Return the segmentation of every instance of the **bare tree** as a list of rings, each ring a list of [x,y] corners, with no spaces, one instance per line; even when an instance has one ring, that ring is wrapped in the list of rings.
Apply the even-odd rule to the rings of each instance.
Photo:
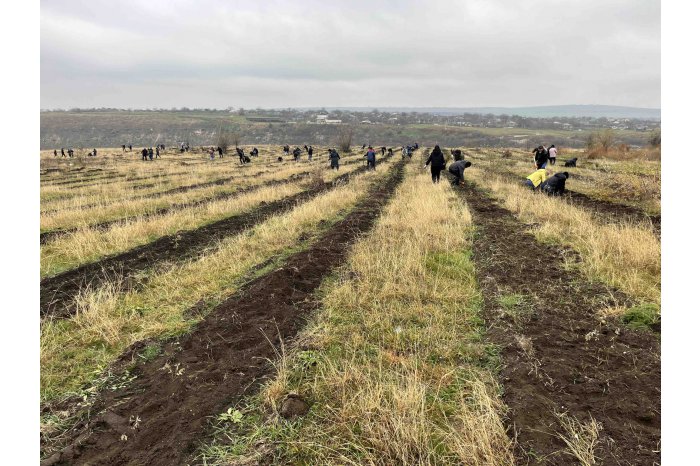
[[[240,140],[240,136],[238,132],[230,128],[224,128],[223,125],[219,125],[216,142],[219,147],[226,153],[229,147],[238,147]]]
[[[346,153],[351,151],[352,139],[354,130],[352,126],[348,125],[347,126],[343,125],[340,129],[337,139],[338,146],[341,151]]]
[[[652,132],[652,133],[649,138],[648,143],[653,147],[660,147],[661,145],[661,129],[657,129]]]
[[[596,134],[596,140],[597,146],[601,148],[603,152],[607,153],[613,146],[615,144],[616,138],[614,131],[608,128],[602,131],[601,131]]]

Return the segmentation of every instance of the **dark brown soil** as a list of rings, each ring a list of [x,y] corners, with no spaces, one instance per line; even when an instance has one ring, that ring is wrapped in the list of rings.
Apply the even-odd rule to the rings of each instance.
[[[592,198],[585,194],[573,191],[567,190],[563,197],[570,200],[575,204],[584,207],[593,211],[599,215],[611,217],[621,220],[642,221],[649,221],[657,234],[660,235],[661,227],[661,215],[652,216],[647,214],[642,210],[631,206],[621,204],[608,202]]]
[[[503,366],[501,374],[511,436],[517,441],[518,463],[569,465],[578,463],[566,451],[566,444],[555,435],[563,432],[555,413],[565,412],[584,422],[592,417],[602,424],[596,454],[602,465],[651,465],[660,462],[660,344],[658,334],[630,330],[614,320],[602,321],[595,313],[607,305],[630,302],[625,296],[600,284],[587,281],[577,273],[564,269],[563,258],[573,252],[539,243],[514,216],[472,185],[459,190],[471,208],[475,225],[474,258],[484,297],[484,316],[489,327],[487,338],[501,348]],[[532,306],[518,318],[503,310],[498,297],[515,293],[524,295]]]
[[[141,218],[146,218],[154,216],[162,215],[182,209],[195,207],[206,203],[224,200],[244,195],[256,190],[266,187],[291,183],[309,175],[309,172],[303,172],[292,176],[286,179],[268,181],[257,185],[244,188],[234,192],[222,193],[209,197],[184,203],[178,203],[165,207],[140,215],[122,217],[112,220],[90,225],[90,228],[101,230],[105,230],[116,224],[132,221]],[[47,231],[40,234],[40,244],[44,244],[55,239],[78,230],[80,228],[70,228]]]
[[[103,282],[123,278],[126,286],[134,286],[129,278],[138,272],[165,262],[172,263],[190,259],[225,238],[237,234],[293,207],[298,203],[307,201],[338,184],[345,182],[352,176],[365,170],[364,166],[340,176],[331,182],[314,185],[302,193],[262,205],[253,211],[229,217],[193,230],[182,231],[175,234],[162,237],[152,242],[122,253],[40,280],[40,316],[68,317],[74,313],[73,299],[80,290],[88,286],[96,286]],[[387,159],[377,160],[378,164]]]
[[[245,289],[216,307],[193,330],[178,341],[167,344],[162,355],[137,367],[137,378],[126,388],[103,392],[94,406],[89,423],[69,434],[74,438],[70,446],[42,461],[43,465],[88,464],[93,465],[173,465],[190,464],[194,459],[199,440],[205,437],[211,418],[258,388],[273,371],[269,360],[274,360],[281,340],[291,339],[303,325],[305,316],[317,306],[312,297],[325,277],[344,262],[349,249],[359,236],[370,229],[402,179],[404,163],[400,163],[389,177],[372,189],[372,194],[343,219],[330,228],[315,244],[289,258],[284,266],[251,282]],[[302,415],[308,408],[308,402],[292,395],[285,412],[291,417]]]

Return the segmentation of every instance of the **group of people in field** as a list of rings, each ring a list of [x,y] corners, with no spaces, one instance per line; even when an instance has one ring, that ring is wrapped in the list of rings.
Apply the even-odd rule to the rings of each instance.
[[[74,155],[74,150],[70,147],[67,151],[63,148],[61,148],[60,151],[61,157],[66,157],[66,153],[68,156],[68,158],[72,158]],[[92,151],[88,152],[87,156],[90,157],[96,157],[97,155],[97,150],[95,147]],[[58,157],[58,151],[59,150],[55,149],[53,151],[54,157]]]
[[[549,163],[552,167],[556,164],[557,152],[556,146],[553,143],[549,148],[545,149],[543,145],[536,147],[532,152],[534,155],[533,160],[536,170],[528,176],[522,183],[533,190],[538,190],[549,195],[562,195],[565,190],[565,184],[570,175],[567,171],[555,173],[550,177],[546,169]],[[577,159],[576,157],[565,162],[565,167],[576,167]]]
[[[425,168],[430,167],[431,175],[433,183],[440,183],[441,172],[446,169],[452,176],[451,184],[458,185],[464,183],[464,171],[473,164],[462,158],[460,150],[452,150],[451,154],[454,160],[448,167],[444,154],[437,144],[430,153],[426,161]]]
[[[546,168],[548,163],[552,165],[556,165],[557,149],[553,143],[547,150],[541,145],[532,151],[534,155],[533,160],[536,170],[525,178],[523,184],[533,190],[538,190],[549,195],[560,195],[564,193],[566,182],[570,175],[567,171],[555,173],[549,177]],[[442,171],[446,170],[452,175],[451,184],[459,185],[464,183],[464,171],[473,164],[469,161],[464,159],[460,149],[450,151],[453,161],[448,168],[446,158],[437,144],[430,153],[425,163],[425,168],[430,170],[433,183],[439,183]],[[576,167],[577,157],[565,161],[565,167]]]

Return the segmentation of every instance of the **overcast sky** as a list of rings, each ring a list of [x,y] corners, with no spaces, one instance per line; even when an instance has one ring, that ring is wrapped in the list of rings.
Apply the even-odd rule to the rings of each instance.
[[[660,2],[656,0],[583,0],[339,1],[327,0],[281,1],[147,0],[41,0],[41,108],[100,107],[143,108],[206,107],[400,106],[417,107],[527,106],[569,104],[595,104],[660,107]]]

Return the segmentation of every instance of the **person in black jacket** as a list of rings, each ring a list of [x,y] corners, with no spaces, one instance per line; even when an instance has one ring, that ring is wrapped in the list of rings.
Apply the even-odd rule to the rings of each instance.
[[[576,167],[577,165],[577,158],[573,158],[566,161],[565,162],[564,166],[567,167]]]
[[[471,162],[463,159],[452,163],[449,167],[448,172],[454,176],[454,178],[451,183],[452,185],[456,186],[464,182],[464,170],[471,166]]]
[[[545,193],[549,195],[562,195],[565,190],[565,183],[569,176],[569,172],[560,172],[562,173],[557,173],[550,177],[542,183],[541,190]]]
[[[142,154],[142,159],[143,161],[147,161],[148,159],[148,150],[145,148],[143,148],[141,152]]]
[[[219,158],[223,158],[223,150],[219,145],[217,148],[218,155],[219,153]]]
[[[433,183],[439,183],[441,171],[445,169],[446,165],[445,159],[443,154],[438,145],[436,145],[427,160],[426,159],[425,168],[429,165],[431,166],[431,171],[432,179]]]
[[[245,160],[245,156],[244,151],[240,148],[236,147],[236,151],[238,156],[239,156],[239,162],[242,164],[246,163]]]
[[[547,150],[541,145],[532,151],[535,154],[534,159],[537,169],[541,169],[545,168],[549,159],[549,154]]]

